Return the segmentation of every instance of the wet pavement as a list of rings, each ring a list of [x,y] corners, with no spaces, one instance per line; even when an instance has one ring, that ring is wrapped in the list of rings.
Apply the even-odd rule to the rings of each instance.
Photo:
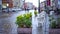
[[[7,24],[7,23],[9,23],[9,25],[11,24],[11,25],[14,25],[13,23],[15,23],[16,19],[17,16],[21,15],[21,14],[24,14],[29,12],[25,12],[25,11],[13,12],[13,13],[4,13],[2,14],[2,13],[0,13],[0,28],[2,28],[2,29],[0,29],[0,31],[4,29],[1,26],[4,25],[5,23]],[[35,19],[35,17],[34,17],[34,11],[32,10],[29,11],[33,13],[33,17],[32,17],[33,18],[32,20],[33,20],[33,22],[32,25],[33,27],[36,27],[36,25],[37,23],[36,22],[38,21]],[[53,34],[60,34],[60,29],[59,30],[54,30],[53,32],[52,30],[49,30],[49,34],[52,34],[53,33]],[[35,34],[37,31],[36,30],[37,30],[36,28],[33,29]],[[29,30],[30,31],[30,33],[33,33],[31,32],[31,29]],[[7,26],[7,27],[11,27],[11,26]],[[4,30],[8,30],[9,28]],[[29,29],[27,29],[25,31]],[[22,31],[22,30],[19,30]],[[1,34],[1,32],[0,33]],[[12,23],[12,24],[11,23]],[[13,27],[13,26],[12,26]],[[15,27],[14,28],[15,28]],[[40,30],[39,31],[40,31]],[[8,31],[7,31],[8,32]],[[28,31],[27,31],[28,32]],[[36,32],[35,31],[36,31]],[[6,34],[6,33],[5,33]],[[7,34],[8,34],[8,33]]]
[[[16,21],[16,17],[19,15],[24,14],[24,11],[18,11],[20,12],[10,13],[1,13],[0,16],[0,34],[17,34],[17,27],[15,23]]]
[[[0,24],[3,24],[3,23],[9,23],[9,24],[13,25],[11,26],[12,27],[14,26],[14,24],[16,22],[16,17],[22,14],[29,13],[27,11],[25,12],[25,11],[19,11],[20,12],[10,13],[9,15],[8,13],[5,14],[3,16],[0,17]],[[36,32],[38,32],[37,29],[35,28],[37,23],[37,20],[35,19],[35,17],[34,17],[34,10],[30,10],[29,12],[32,12],[33,16],[32,17],[33,19],[32,20],[33,23],[32,23],[32,26],[33,28],[32,28],[32,31],[35,31],[32,34],[35,33],[36,34]],[[1,25],[1,26],[3,26]],[[12,24],[11,24],[12,23]],[[15,27],[14,28],[15,28]]]
[[[7,13],[0,13],[0,23],[4,21],[4,22],[8,21],[9,23],[9,21],[13,22],[14,21],[15,22],[17,16],[21,15],[22,14],[29,13],[26,11],[27,12],[23,11],[20,11],[18,12]],[[33,12],[33,10],[30,10],[30,12]]]
[[[16,28],[17,30],[16,26],[15,21],[16,23],[16,17],[22,14],[29,13],[26,11],[27,12],[23,11],[18,11],[20,12],[10,13],[0,13],[0,34],[10,34],[8,33],[13,34],[11,33],[16,34]],[[31,9],[31,11],[32,11],[32,10]]]

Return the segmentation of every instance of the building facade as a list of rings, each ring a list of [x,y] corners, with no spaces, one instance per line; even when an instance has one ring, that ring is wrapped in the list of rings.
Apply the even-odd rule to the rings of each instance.
[[[22,8],[23,4],[24,4],[24,0],[13,0],[13,8]]]
[[[51,7],[55,12],[55,13],[59,14],[60,12],[60,0],[51,0]]]
[[[29,2],[27,2],[27,9],[33,9],[33,4]]]
[[[11,0],[2,0],[2,5],[3,7],[1,8],[5,8],[10,7],[8,8],[13,8],[13,1]]]
[[[34,7],[33,3],[27,2],[25,2],[22,8],[25,9],[33,9]]]
[[[60,0],[49,0],[47,3],[47,8],[49,5],[49,8],[53,8],[51,9],[56,10],[56,8],[60,9]],[[46,1],[47,1],[48,0],[46,0]],[[49,3],[51,4],[48,4]]]
[[[46,7],[46,1],[44,1],[40,3],[40,11],[45,10],[47,9],[45,9]]]
[[[25,2],[25,0],[20,0],[20,8],[22,9]]]
[[[56,11],[56,9],[58,6],[57,2],[58,4],[57,0],[46,0],[46,8],[48,12],[49,10],[49,12],[53,10]]]
[[[60,0],[56,0],[57,2],[57,8],[60,9]]]

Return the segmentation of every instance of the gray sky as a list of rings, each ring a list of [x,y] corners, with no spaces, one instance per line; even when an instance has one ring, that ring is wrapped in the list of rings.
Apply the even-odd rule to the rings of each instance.
[[[36,5],[34,6],[38,7],[38,0],[25,0],[25,2],[30,2],[34,4],[32,5]],[[40,0],[40,2],[43,2],[45,0]]]

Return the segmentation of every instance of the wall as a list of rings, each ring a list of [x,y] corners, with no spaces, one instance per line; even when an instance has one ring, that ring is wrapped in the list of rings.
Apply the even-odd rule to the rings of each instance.
[[[22,1],[24,0],[13,0],[13,7],[16,8],[21,8],[24,2]]]
[[[21,0],[20,1],[20,8],[23,8],[23,5],[25,1]]]
[[[13,1],[11,0],[2,0],[2,5],[8,6],[6,5],[9,4],[9,6],[7,7],[12,8],[13,8]]]
[[[33,4],[28,2],[27,4],[27,8],[30,9],[34,8],[33,7]]]
[[[46,1],[40,3],[40,8],[41,10],[45,10],[45,8],[46,2],[45,4]]]

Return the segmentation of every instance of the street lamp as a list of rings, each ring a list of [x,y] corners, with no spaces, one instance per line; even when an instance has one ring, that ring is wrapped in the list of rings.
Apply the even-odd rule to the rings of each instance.
[[[40,0],[38,0],[38,11],[40,14]]]
[[[9,4],[7,4],[7,9],[9,13]]]
[[[7,8],[9,5],[10,4],[7,4]]]

